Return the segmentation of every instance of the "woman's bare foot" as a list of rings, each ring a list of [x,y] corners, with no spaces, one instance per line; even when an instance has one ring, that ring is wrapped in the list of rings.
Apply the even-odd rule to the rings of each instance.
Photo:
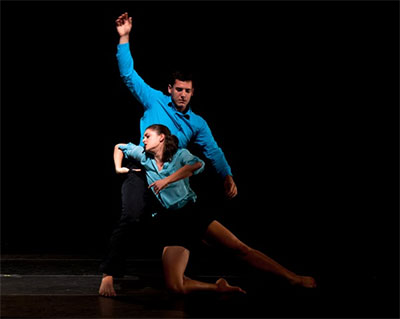
[[[227,292],[240,292],[246,294],[246,291],[245,291],[239,287],[235,286],[231,286],[225,279],[221,278],[216,281],[217,287],[217,292],[222,292],[220,293]]]
[[[113,278],[111,275],[103,274],[103,276],[99,290],[99,295],[107,297],[112,297],[116,296],[116,293],[113,286]]]
[[[289,280],[292,285],[299,285],[306,288],[315,288],[317,287],[316,282],[314,278],[309,276],[297,276],[293,279]]]

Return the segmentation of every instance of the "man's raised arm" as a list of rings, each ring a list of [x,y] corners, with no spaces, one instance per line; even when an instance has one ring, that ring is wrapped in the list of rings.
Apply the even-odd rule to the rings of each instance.
[[[132,27],[132,17],[129,17],[127,12],[118,17],[115,22],[117,31],[120,37],[117,52],[117,56],[119,71],[124,83],[139,102],[141,103],[145,110],[148,109],[157,104],[153,102],[161,97],[163,93],[150,87],[137,73],[134,68],[134,62],[130,50],[129,38]]]

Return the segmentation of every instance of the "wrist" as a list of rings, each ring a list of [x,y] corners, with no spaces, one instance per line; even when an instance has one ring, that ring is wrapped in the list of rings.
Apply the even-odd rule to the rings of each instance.
[[[166,184],[166,186],[170,184],[172,181],[171,182],[171,177],[169,176],[164,179],[164,180]]]
[[[228,175],[225,176],[224,180],[227,181],[233,180],[233,177],[232,176],[228,174]]]
[[[129,34],[125,35],[120,36],[119,44],[124,44],[129,42]]]

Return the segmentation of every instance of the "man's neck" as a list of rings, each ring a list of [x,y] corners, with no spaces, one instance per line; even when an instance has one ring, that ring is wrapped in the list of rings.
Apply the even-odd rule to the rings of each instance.
[[[188,105],[184,106],[185,107],[181,107],[177,106],[173,101],[172,104],[176,110],[182,113],[186,113],[189,108]]]

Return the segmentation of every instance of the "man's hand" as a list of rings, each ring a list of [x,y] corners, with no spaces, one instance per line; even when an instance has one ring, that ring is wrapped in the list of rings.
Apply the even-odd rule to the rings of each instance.
[[[129,36],[132,26],[132,17],[128,17],[128,13],[126,12],[125,12],[117,18],[116,23],[116,27],[118,32],[120,36],[120,44],[127,43],[129,42]]]
[[[238,193],[237,188],[232,176],[228,175],[225,177],[224,184],[225,194],[226,194],[229,199],[230,199],[234,198],[237,194]]]
[[[149,187],[150,188],[154,187],[153,189],[156,195],[158,195],[158,194],[161,190],[165,188],[169,185],[169,180],[168,182],[167,178],[163,178],[165,179],[158,180],[152,183]]]

